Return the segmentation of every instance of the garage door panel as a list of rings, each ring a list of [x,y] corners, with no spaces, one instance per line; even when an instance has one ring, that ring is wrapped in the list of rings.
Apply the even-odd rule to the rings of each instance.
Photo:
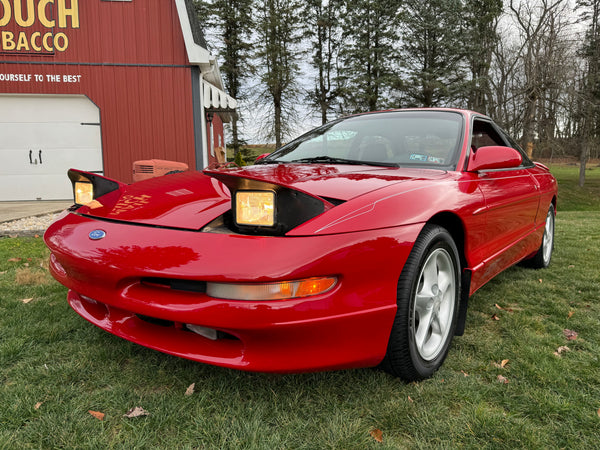
[[[99,126],[82,125],[78,123],[20,123],[0,124],[0,135],[2,138],[0,141],[0,150],[18,147],[23,149],[32,148],[43,149],[56,148],[73,148],[84,146],[90,142],[101,142]]]
[[[40,123],[51,122],[73,122],[94,123],[99,122],[99,111],[97,106],[88,98],[84,96],[25,95],[1,94],[0,101],[2,106],[0,109],[0,123],[7,122]]]
[[[103,173],[101,126],[81,124],[99,124],[100,116],[98,108],[85,96],[20,95],[0,94],[0,196],[0,200],[70,199],[72,195],[71,186],[66,175],[68,169],[72,167],[99,173]]]
[[[60,200],[68,200],[73,198],[71,183],[65,175],[61,176],[57,174],[51,175],[46,174],[39,175],[35,184],[27,183],[23,183],[23,176],[13,175],[0,177],[0,192],[4,192],[13,187],[15,183],[18,183],[19,189],[11,200],[17,201],[38,200],[47,200],[51,199]]]

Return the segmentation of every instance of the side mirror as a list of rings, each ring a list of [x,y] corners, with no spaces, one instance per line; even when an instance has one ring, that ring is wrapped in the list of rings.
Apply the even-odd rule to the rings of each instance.
[[[507,169],[519,167],[522,163],[522,155],[516,150],[510,147],[498,146],[484,146],[471,153],[467,169],[468,172],[475,172],[483,170],[502,169]]]

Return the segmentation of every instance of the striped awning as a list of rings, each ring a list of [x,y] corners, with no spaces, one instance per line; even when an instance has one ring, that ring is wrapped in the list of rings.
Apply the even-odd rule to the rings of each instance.
[[[207,112],[222,113],[234,113],[237,106],[237,101],[222,90],[204,80],[203,81],[203,103],[204,107]]]

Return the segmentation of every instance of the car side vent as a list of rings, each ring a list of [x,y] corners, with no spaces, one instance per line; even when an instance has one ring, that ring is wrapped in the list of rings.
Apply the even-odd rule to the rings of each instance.
[[[189,292],[202,293],[206,293],[206,282],[194,280],[172,279],[153,277],[148,277],[141,280],[142,284],[167,288],[174,290]]]

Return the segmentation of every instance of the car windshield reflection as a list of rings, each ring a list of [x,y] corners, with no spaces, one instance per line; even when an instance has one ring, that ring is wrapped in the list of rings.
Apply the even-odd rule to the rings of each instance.
[[[410,167],[414,166],[447,169],[455,169],[463,134],[463,119],[461,115],[452,111],[421,111],[394,111],[347,117],[327,124],[304,135],[263,159],[258,163],[309,163],[360,164],[395,167]]]

